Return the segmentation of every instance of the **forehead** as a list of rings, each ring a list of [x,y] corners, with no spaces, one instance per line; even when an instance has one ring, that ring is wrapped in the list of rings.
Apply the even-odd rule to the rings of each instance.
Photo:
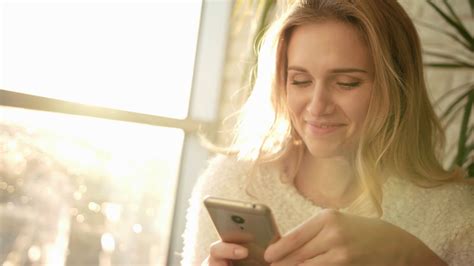
[[[325,20],[327,21],[315,22],[298,26],[294,29],[290,37],[287,54],[289,65],[295,64],[304,66],[309,68],[328,67],[358,67],[370,70],[372,61],[370,55],[369,50],[361,34],[355,26],[348,23],[335,20]]]

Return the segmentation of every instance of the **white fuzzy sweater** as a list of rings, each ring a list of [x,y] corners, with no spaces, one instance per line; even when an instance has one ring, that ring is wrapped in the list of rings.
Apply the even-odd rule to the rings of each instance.
[[[395,225],[409,232],[421,240],[439,256],[451,266],[463,266],[474,265],[474,190],[472,186],[457,184],[451,184],[429,189],[420,188],[407,181],[396,178],[388,178],[383,187],[382,219]],[[249,163],[220,155],[210,161],[209,167],[199,179],[194,189],[187,214],[186,228],[183,235],[184,245],[181,262],[183,266],[198,265],[208,256],[210,244],[219,239],[214,229],[208,214],[201,202],[206,195],[264,203],[271,208],[281,233],[284,234],[322,210],[300,194],[293,185],[280,182],[280,172],[273,168],[259,169],[251,186],[252,195],[258,195],[257,200],[246,194],[243,181],[249,169]],[[340,209],[341,212],[351,212],[346,209]],[[352,212],[352,214],[366,215],[362,213]]]

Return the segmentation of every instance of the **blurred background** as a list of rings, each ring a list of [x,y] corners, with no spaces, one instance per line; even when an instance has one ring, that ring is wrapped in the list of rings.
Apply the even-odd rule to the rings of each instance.
[[[200,144],[199,135],[205,135],[210,140],[222,145],[229,142],[235,117],[231,116],[243,102],[250,91],[249,79],[255,61],[255,43],[266,26],[286,5],[288,1],[226,0],[3,0],[0,5],[0,260],[2,266],[27,265],[178,265],[188,199],[197,177],[203,170],[211,154]],[[441,97],[447,89],[471,83],[474,77],[471,69],[427,67],[427,77],[433,99]],[[441,28],[450,28],[425,1],[401,1],[413,17]],[[433,29],[420,27],[424,45],[445,49],[453,42]],[[454,4],[468,24],[473,26],[466,0],[455,0]],[[447,141],[456,146],[459,129],[454,125]],[[455,149],[448,149],[451,158],[455,156]],[[453,118],[454,124],[460,124],[460,118]]]

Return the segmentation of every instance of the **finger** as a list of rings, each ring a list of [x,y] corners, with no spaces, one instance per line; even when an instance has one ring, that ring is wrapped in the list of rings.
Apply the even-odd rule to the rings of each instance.
[[[248,250],[244,247],[243,246],[231,243],[227,243],[220,241],[216,241],[218,242],[213,243],[210,248],[210,262],[213,261],[225,260],[238,259],[242,259],[248,256]]]
[[[304,245],[290,253],[281,259],[272,263],[272,265],[276,266],[293,265],[298,265],[310,259],[318,257],[323,254],[329,251],[332,245],[329,240],[327,235],[324,231],[318,233],[314,238],[304,244]]]
[[[349,265],[349,260],[348,262],[347,258],[343,252],[339,252],[336,250],[331,250],[329,251],[318,255],[318,256],[308,259],[301,263],[295,265],[302,266],[323,266],[344,265]]]
[[[293,252],[315,237],[323,228],[326,222],[327,218],[333,216],[338,215],[337,211],[328,209],[329,210],[324,210],[319,214],[310,218],[310,219],[305,222],[288,233],[275,243],[269,246],[265,252],[264,257],[266,261],[271,262],[277,261],[284,257]]]
[[[333,263],[335,261],[331,260],[331,256],[328,252],[319,255],[310,259],[308,259],[301,263],[295,265],[300,266],[325,266],[338,265]]]

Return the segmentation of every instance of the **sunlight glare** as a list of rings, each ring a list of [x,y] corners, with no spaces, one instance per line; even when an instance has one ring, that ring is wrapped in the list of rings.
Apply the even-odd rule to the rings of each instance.
[[[28,250],[28,258],[29,258],[31,262],[38,262],[41,257],[41,250],[39,246],[33,245]]]
[[[102,210],[108,220],[115,223],[119,221],[121,216],[122,210],[122,206],[119,204],[107,202],[106,202],[102,204]]]
[[[108,233],[104,233],[101,237],[101,244],[102,248],[105,252],[112,253],[115,249],[115,240],[112,234]]]
[[[4,57],[0,65],[4,72],[0,79],[0,87],[10,90],[82,103],[182,119],[187,117],[192,80],[202,1],[194,0],[167,1],[159,0],[138,1],[72,1],[40,1],[19,3],[12,1],[3,5],[4,27],[0,32]]]

